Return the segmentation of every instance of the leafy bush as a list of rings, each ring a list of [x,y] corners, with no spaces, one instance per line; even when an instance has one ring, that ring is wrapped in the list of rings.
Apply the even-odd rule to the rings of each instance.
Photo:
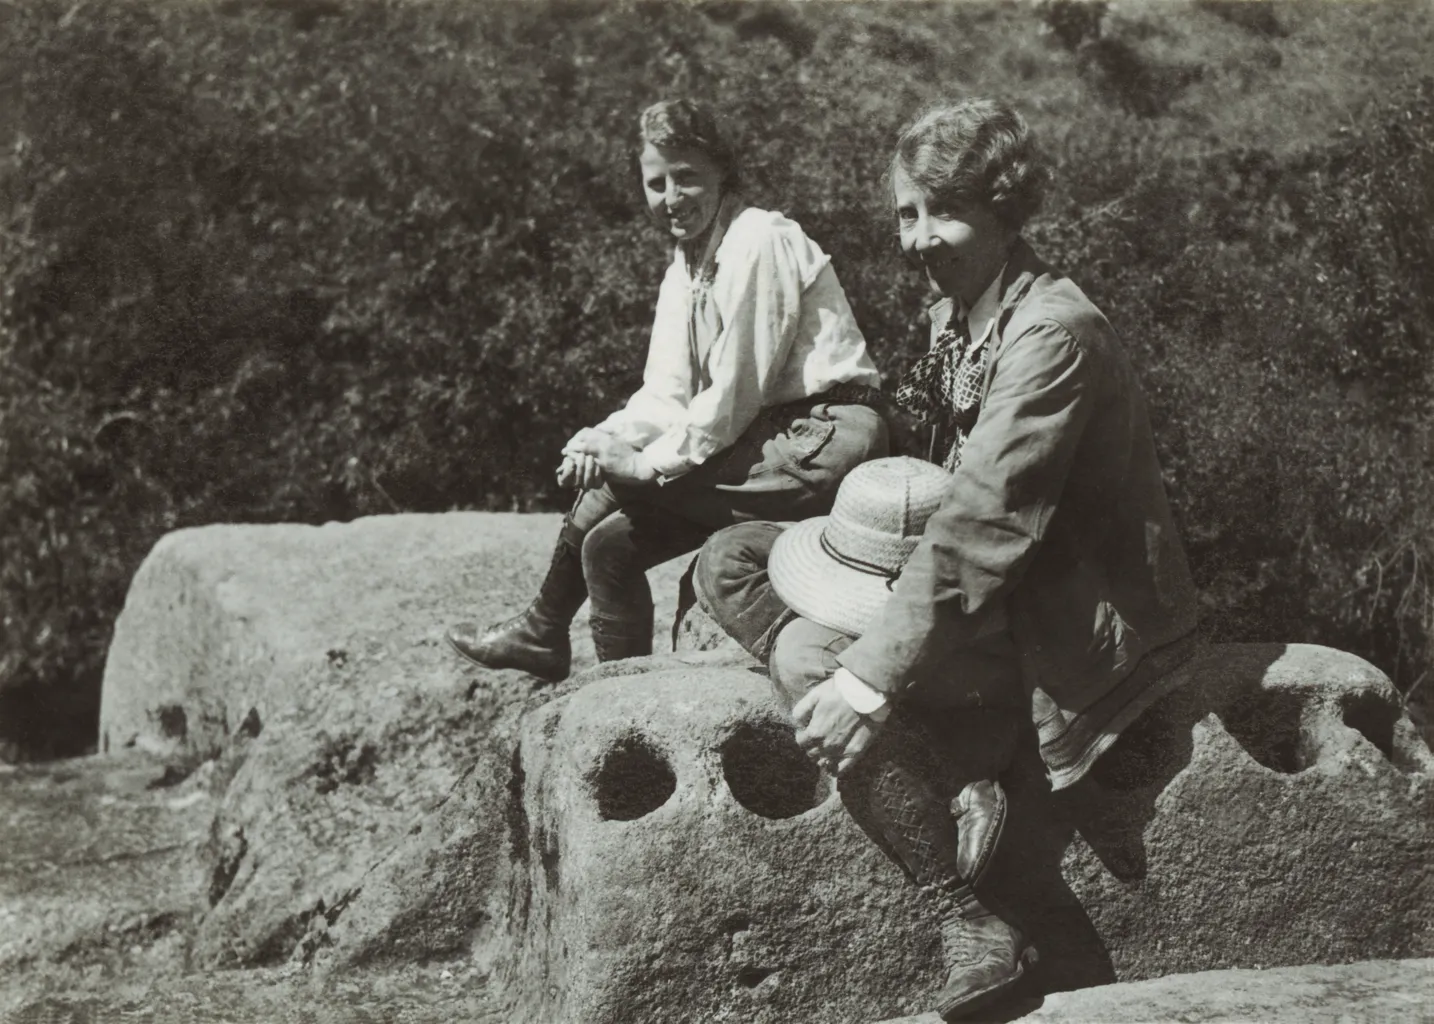
[[[1282,159],[1254,149],[1145,166],[1117,200],[1095,206],[1077,201],[1045,222],[1074,265],[1094,270],[1084,283],[1114,317],[1145,373],[1158,418],[1157,431],[1169,488],[1182,516],[1210,633],[1225,639],[1307,640],[1353,649],[1386,668],[1407,692],[1421,685],[1434,661],[1433,529],[1425,512],[1434,496],[1434,467],[1429,426],[1434,408],[1434,369],[1428,360],[1434,327],[1434,245],[1426,226],[1434,220],[1434,82],[1407,82],[1363,132],[1321,149]],[[1094,158],[1071,166],[1105,169],[1111,161]],[[1102,186],[1074,178],[1073,195]]]
[[[1429,492],[1431,127],[1429,85],[1335,75],[1343,101],[1366,111],[1342,138],[1304,109],[1300,9],[1243,30],[1223,6],[1109,19],[1105,5],[1057,4],[1065,21],[1012,5],[528,5],[232,0],[212,5],[34,3],[0,9],[0,693],[0,753],[12,758],[80,753],[92,741],[104,647],[134,568],[164,530],[213,521],[319,521],[401,510],[558,508],[552,456],[568,433],[613,409],[636,383],[666,246],[643,222],[632,165],[635,114],[650,100],[680,92],[712,100],[735,125],[757,201],[792,215],[832,254],[878,359],[894,378],[923,348],[921,286],[901,268],[877,186],[895,129],[921,104],[953,93],[1000,92],[1021,100],[1057,158],[1059,190],[1032,235],[1109,312],[1129,344],[1150,390],[1159,441],[1215,636],[1332,642],[1370,657],[1413,690],[1431,665]],[[1307,143],[1264,146],[1262,132],[1294,118]],[[1381,67],[1418,45],[1421,21],[1380,51]],[[1158,104],[1131,99],[1138,83],[1159,84]],[[1307,32],[1340,33],[1322,9]]]

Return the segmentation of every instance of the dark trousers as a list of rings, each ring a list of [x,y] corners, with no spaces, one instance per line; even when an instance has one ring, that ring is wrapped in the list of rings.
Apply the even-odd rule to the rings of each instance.
[[[871,406],[828,401],[818,398],[765,410],[735,444],[688,473],[669,482],[634,485],[609,484],[580,496],[570,516],[575,533],[582,535],[582,560],[593,616],[620,631],[628,625],[634,632],[651,628],[652,598],[645,574],[650,567],[700,547],[711,534],[730,525],[770,519],[793,521],[830,512],[840,480],[858,464],[888,454],[888,431],[883,415]]]

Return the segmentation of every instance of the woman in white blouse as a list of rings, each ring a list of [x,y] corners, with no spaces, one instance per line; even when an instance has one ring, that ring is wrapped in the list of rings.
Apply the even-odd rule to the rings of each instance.
[[[829,512],[840,480],[857,464],[887,454],[887,427],[881,411],[880,379],[829,258],[793,221],[742,200],[736,160],[706,109],[689,101],[665,101],[642,113],[640,169],[648,205],[656,221],[677,241],[673,259],[661,285],[642,386],[624,407],[594,427],[582,429],[565,445],[558,480],[582,491],[561,530],[551,566],[534,602],[525,611],[483,632],[467,622],[448,631],[449,641],[460,654],[484,666],[518,668],[550,681],[564,678],[570,669],[569,624],[584,600],[591,598],[591,627],[599,659],[606,661],[652,653],[653,603],[644,572],[653,565],[699,547],[715,530],[743,521],[795,521]]]

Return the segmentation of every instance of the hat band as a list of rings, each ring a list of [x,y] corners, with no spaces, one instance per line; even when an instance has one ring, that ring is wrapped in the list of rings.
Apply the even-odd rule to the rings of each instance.
[[[830,544],[824,530],[819,537],[819,542],[823,551],[839,564],[867,575],[885,577],[887,589],[891,590],[900,573],[900,569],[892,570],[885,566],[855,558],[839,551]]]

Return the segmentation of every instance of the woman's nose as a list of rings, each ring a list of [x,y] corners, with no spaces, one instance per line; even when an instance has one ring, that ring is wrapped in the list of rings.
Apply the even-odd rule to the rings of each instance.
[[[913,233],[913,249],[919,253],[924,253],[940,244],[940,239],[930,228],[929,224],[923,220],[918,223]]]
[[[680,195],[679,189],[675,182],[669,180],[664,194],[665,202],[670,206],[675,205]]]

